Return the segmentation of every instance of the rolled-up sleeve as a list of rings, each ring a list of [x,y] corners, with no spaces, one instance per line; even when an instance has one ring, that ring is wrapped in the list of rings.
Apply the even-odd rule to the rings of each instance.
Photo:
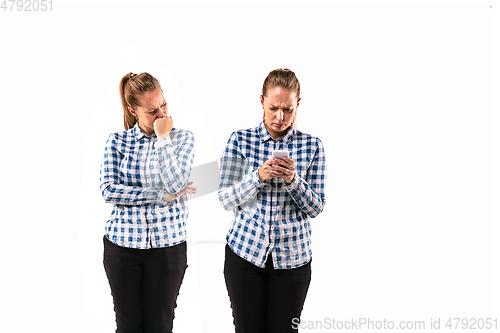
[[[237,135],[234,131],[229,139],[220,161],[220,183],[218,193],[220,203],[223,208],[228,211],[233,209],[243,204],[249,200],[255,197],[264,184],[259,179],[258,170],[254,170],[245,174],[245,160],[238,149],[238,139]]]
[[[316,138],[316,149],[313,160],[307,171],[306,179],[305,180],[301,178],[296,174],[291,184],[285,187],[285,189],[290,195],[299,208],[311,218],[317,217],[323,210],[326,204],[325,193],[325,189],[327,170],[324,148],[320,139]]]
[[[170,137],[163,138],[156,143],[155,147],[157,151],[160,175],[161,180],[167,192],[171,194],[179,193],[187,184],[189,179],[194,157],[194,135],[189,131],[183,131],[181,137],[175,139],[180,142],[174,146]]]
[[[120,167],[123,155],[117,149],[118,142],[115,134],[111,134],[106,143],[100,169],[100,187],[102,195],[106,203],[111,203],[123,205],[130,205],[157,204],[162,202],[166,194],[165,190],[159,188],[131,186],[123,185],[120,180]]]

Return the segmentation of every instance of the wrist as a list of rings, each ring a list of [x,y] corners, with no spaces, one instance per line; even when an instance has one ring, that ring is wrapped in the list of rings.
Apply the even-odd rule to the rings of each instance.
[[[287,185],[291,185],[295,177],[295,173],[291,176],[293,177],[289,180],[285,179],[286,186]]]
[[[168,137],[170,132],[166,132],[168,133],[162,133],[164,134],[157,135],[157,138],[158,140]]]

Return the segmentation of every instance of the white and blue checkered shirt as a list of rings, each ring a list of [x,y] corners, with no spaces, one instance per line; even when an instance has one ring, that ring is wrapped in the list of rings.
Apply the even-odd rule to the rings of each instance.
[[[172,129],[168,137],[158,140],[155,134],[150,137],[141,131],[137,124],[132,129],[111,134],[107,141],[101,165],[100,176],[100,186],[105,202],[113,204],[111,218],[106,222],[105,233],[106,237],[116,245],[131,248],[144,249],[173,246],[186,240],[186,222],[188,215],[187,196],[184,195],[176,200],[168,202],[163,201],[167,192],[173,194],[179,192],[187,185],[194,157],[194,137],[190,131],[178,129]]]
[[[298,131],[293,127],[282,137],[276,140],[268,132],[263,122],[255,128],[233,132],[222,155],[220,163],[220,172],[219,201],[225,210],[234,210],[232,225],[226,237],[228,245],[236,254],[260,267],[264,267],[268,255],[272,252],[274,269],[290,269],[302,266],[309,262],[312,256],[310,218],[314,218],[323,211],[325,204],[326,160],[322,143],[318,138]],[[295,178],[289,186],[281,177],[263,182],[259,181],[258,170],[266,160],[271,159],[273,150],[289,150],[289,157],[295,161]]]

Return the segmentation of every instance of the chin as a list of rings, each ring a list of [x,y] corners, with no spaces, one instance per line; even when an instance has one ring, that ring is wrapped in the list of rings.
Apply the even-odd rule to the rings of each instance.
[[[277,131],[282,132],[283,132],[289,129],[290,127],[290,125],[285,125],[283,126],[279,126],[281,127],[275,126],[274,126]]]

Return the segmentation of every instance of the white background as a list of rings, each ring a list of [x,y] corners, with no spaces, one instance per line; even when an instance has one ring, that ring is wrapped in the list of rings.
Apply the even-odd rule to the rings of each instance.
[[[196,140],[195,166],[219,158],[232,131],[257,126],[262,117],[259,97],[263,80],[271,69],[286,67],[295,71],[302,85],[298,129],[322,138],[328,161],[327,207],[313,222],[313,277],[302,316],[305,324],[331,318],[341,322],[364,318],[376,321],[426,321],[426,331],[431,331],[429,321],[440,319],[442,332],[449,317],[482,318],[499,317],[499,142],[498,81],[499,1],[309,1],[307,6],[298,1],[259,1],[231,6],[229,2],[176,2],[94,1],[78,2],[53,0],[53,12],[0,11],[0,109],[2,116],[2,195],[0,329],[4,332],[114,332],[113,301],[102,264],[102,234],[111,208],[102,201],[99,189],[99,162],[109,133],[123,130],[122,111],[118,94],[119,79],[128,72],[150,72],[160,80],[176,127],[192,130]],[[215,193],[190,201],[188,267],[178,300],[174,328],[176,332],[234,332],[230,306],[222,274],[224,238],[232,216],[220,207]],[[325,332],[317,327],[302,332]]]

